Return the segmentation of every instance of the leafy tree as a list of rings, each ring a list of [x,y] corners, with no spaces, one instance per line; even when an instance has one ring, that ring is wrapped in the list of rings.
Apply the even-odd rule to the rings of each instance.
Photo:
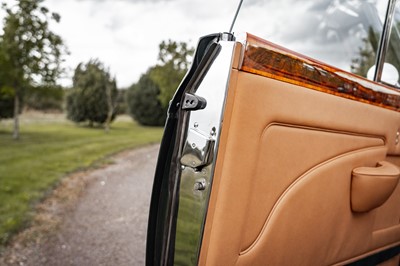
[[[161,126],[165,124],[166,117],[167,111],[167,107],[162,105],[159,99],[160,92],[160,88],[156,82],[152,78],[152,73],[154,70],[154,68],[150,68],[146,73],[142,75],[137,84],[132,85],[128,90],[127,95],[127,103],[129,112],[132,117],[142,125],[155,126]]]
[[[351,70],[354,73],[364,77],[367,77],[368,70],[375,65],[376,56],[376,52],[378,48],[379,40],[379,34],[375,33],[372,28],[369,28],[367,37],[363,39],[363,45],[359,49],[358,54],[356,58],[352,59]],[[400,22],[393,25],[394,29],[391,31],[390,40],[385,57],[385,63],[388,63],[392,65],[398,70],[400,70],[400,37],[398,34],[398,30],[396,30],[400,28]],[[382,80],[386,81],[383,74]],[[385,67],[382,72],[385,73]]]
[[[151,77],[158,85],[160,89],[160,93],[158,97],[163,107],[167,107],[177,88],[187,71],[189,67],[189,62],[194,52],[194,48],[188,47],[187,43],[183,42],[176,42],[168,39],[168,42],[162,41],[159,46],[159,53],[158,57],[160,64],[156,65],[151,72]]]
[[[128,89],[126,88],[119,88],[116,100],[116,104],[117,108],[116,109],[116,113],[117,115],[128,114],[128,108],[126,100],[126,96]]]
[[[194,52],[194,48],[189,48],[185,42],[177,42],[168,40],[168,42],[162,41],[159,46],[159,56],[158,54],[159,63],[155,66],[150,68],[146,73],[142,75],[138,83],[131,86],[128,90],[126,98],[129,112],[133,118],[143,125],[162,126],[165,122],[167,109],[170,101],[189,67],[189,60]]]
[[[104,124],[107,131],[111,122],[115,117],[116,112],[115,111],[117,92],[116,79],[112,78],[108,70],[104,67],[102,63],[97,60],[91,60],[86,64],[81,63],[76,67],[73,78],[73,88],[68,95],[66,100],[67,118],[77,123],[88,121],[91,126],[95,123]]]
[[[375,64],[376,54],[379,42],[379,34],[375,33],[371,26],[368,31],[367,37],[362,39],[363,46],[359,48],[359,51],[357,57],[352,59],[351,72],[364,77],[367,77],[367,73],[370,68]]]
[[[36,110],[45,111],[51,110],[52,111],[62,111],[63,109],[64,93],[64,89],[60,86],[40,86],[33,88],[28,91],[25,96],[24,104],[28,109],[32,109]]]
[[[2,81],[3,79],[4,81],[3,73],[4,72],[0,71],[0,120],[13,117],[14,100],[14,96],[15,94],[13,89],[4,85]]]
[[[61,37],[54,33],[49,28],[49,22],[52,20],[59,23],[60,17],[57,13],[50,13],[48,9],[42,5],[43,0],[17,0],[15,5],[11,6],[3,3],[2,8],[7,12],[4,21],[3,33],[0,37],[0,67],[2,71],[2,81],[6,87],[12,88],[14,95],[14,125],[13,136],[15,139],[19,138],[19,112],[22,99],[26,90],[40,84],[54,84],[62,69],[60,65],[62,60],[62,56],[66,51]]]
[[[11,88],[5,86],[1,87],[0,85],[0,119],[4,119],[13,117],[14,99],[14,90]]]

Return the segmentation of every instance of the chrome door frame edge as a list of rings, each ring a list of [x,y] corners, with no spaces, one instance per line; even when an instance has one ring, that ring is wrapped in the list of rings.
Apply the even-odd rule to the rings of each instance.
[[[201,220],[201,229],[204,224],[210,189],[218,147],[218,143],[227,89],[233,56],[234,44],[233,34],[221,33],[206,36],[201,38],[197,47],[192,66],[183,80],[170,104],[167,120],[161,145],[155,174],[151,201],[147,234],[146,257],[146,265],[170,265],[174,264],[175,241],[181,180],[183,169],[189,167],[180,163],[184,146],[188,139],[189,126],[194,126],[194,121],[211,114],[212,119],[205,118],[206,123],[200,123],[196,132],[207,132],[207,127],[213,126],[211,138],[214,143],[212,163],[207,166],[209,170],[206,182],[200,182],[208,187],[199,193],[205,194],[206,201],[202,201],[202,209],[204,213]],[[198,94],[207,100],[206,109],[193,111],[182,110],[185,93]],[[201,242],[201,233],[196,252],[197,256]],[[221,65],[225,72],[220,72]]]

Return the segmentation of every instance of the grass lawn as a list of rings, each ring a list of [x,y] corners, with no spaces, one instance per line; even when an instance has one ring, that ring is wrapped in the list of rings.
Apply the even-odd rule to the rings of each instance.
[[[122,150],[146,144],[160,142],[162,134],[162,128],[140,126],[127,117],[118,118],[112,125],[108,134],[102,129],[77,126],[67,121],[60,115],[27,114],[21,117],[21,138],[17,141],[12,140],[11,133],[11,121],[0,121],[0,246],[8,241],[10,236],[28,223],[32,214],[33,206],[45,196],[57,183],[66,174],[74,171],[92,166],[99,162],[107,156]]]

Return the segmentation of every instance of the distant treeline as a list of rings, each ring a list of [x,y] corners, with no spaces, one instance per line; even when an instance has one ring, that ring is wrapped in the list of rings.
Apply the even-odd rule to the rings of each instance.
[[[85,123],[104,126],[108,130],[110,124],[118,114],[129,113],[135,120],[144,125],[160,126],[165,123],[166,113],[169,102],[181,80],[188,69],[189,63],[194,50],[184,42],[178,42],[170,40],[160,42],[158,56],[159,61],[156,65],[151,67],[140,77],[139,81],[126,89],[117,89],[116,78],[111,76],[109,69],[98,59],[92,59],[88,62],[82,62],[76,67],[72,80],[72,88],[63,88],[57,84],[57,80],[64,71],[62,67],[63,58],[69,54],[60,35],[58,35],[49,29],[49,21],[60,22],[60,15],[49,11],[43,4],[44,0],[17,0],[14,5],[3,4],[1,7],[6,13],[0,38],[0,119],[14,118],[14,126],[13,135],[16,140],[19,136],[19,114],[25,110],[55,111],[59,112],[66,111],[67,118],[77,123]]]

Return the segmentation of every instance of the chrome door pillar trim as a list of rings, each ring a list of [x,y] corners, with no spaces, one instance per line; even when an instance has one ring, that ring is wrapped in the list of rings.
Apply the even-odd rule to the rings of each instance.
[[[227,86],[232,64],[234,41],[234,35],[227,33],[206,35],[200,39],[197,47],[191,67],[179,86],[170,104],[165,128],[155,173],[151,201],[147,233],[146,254],[146,265],[170,265],[174,264],[175,247],[178,215],[181,191],[182,179],[191,180],[187,176],[193,176],[194,183],[189,192],[202,198],[197,218],[201,218],[197,223],[203,229],[207,207],[213,168],[215,164],[217,148],[217,143],[221,126],[222,113],[224,109]],[[200,105],[206,109],[190,108],[182,108],[187,93],[199,97],[203,97],[206,104]],[[193,148],[192,143],[201,148],[195,151],[198,161],[193,168],[185,165],[188,160],[192,164],[191,157],[187,156],[181,161],[182,155]],[[197,261],[199,248],[201,243],[201,235],[199,235],[192,253],[195,261]],[[188,134],[190,127],[196,128],[194,134]],[[185,146],[189,142],[191,146]]]
[[[376,59],[376,67],[374,75],[374,81],[379,82],[381,81],[383,69],[390,39],[391,32],[395,9],[397,2],[397,0],[388,0],[388,4],[384,23],[379,45],[377,54]]]
[[[207,100],[207,105],[204,109],[188,112],[187,123],[184,124],[183,131],[184,137],[180,145],[181,154],[178,158],[180,166],[180,171],[178,179],[180,183],[177,192],[179,196],[177,219],[174,243],[175,245],[174,264],[193,265],[197,264],[202,241],[204,227],[212,185],[214,170],[217,158],[220,134],[222,123],[228,84],[232,68],[234,49],[236,43],[222,33],[219,43],[221,50],[208,71],[195,90],[189,90],[189,92]]]
[[[163,136],[160,147],[153,185],[150,207],[146,244],[146,265],[150,266],[155,265],[167,265],[173,263],[173,251],[170,255],[170,235],[175,225],[171,224],[176,216],[176,212],[174,208],[176,201],[176,192],[178,182],[177,178],[179,172],[176,158],[179,158],[179,144],[184,137],[179,129],[184,128],[184,123],[189,112],[182,110],[181,105],[182,99],[189,88],[196,88],[194,81],[201,79],[205,74],[215,58],[218,54],[220,48],[218,42],[221,37],[221,33],[207,35],[201,38],[198,43],[191,67],[179,86],[170,104]]]

